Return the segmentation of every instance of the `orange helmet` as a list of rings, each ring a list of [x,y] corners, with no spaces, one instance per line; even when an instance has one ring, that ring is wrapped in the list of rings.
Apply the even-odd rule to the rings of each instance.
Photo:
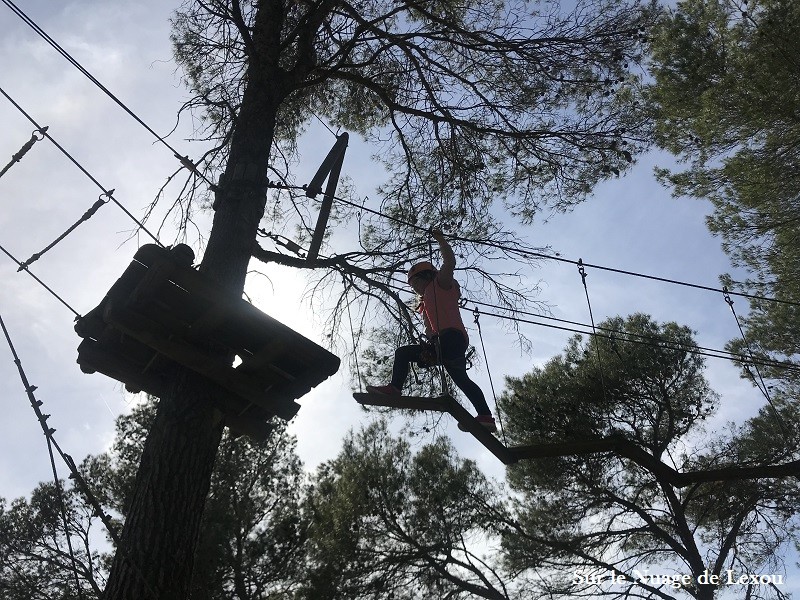
[[[432,263],[427,261],[423,261],[418,263],[414,265],[409,269],[407,277],[409,282],[416,275],[423,272],[428,271],[436,272],[436,270]]]

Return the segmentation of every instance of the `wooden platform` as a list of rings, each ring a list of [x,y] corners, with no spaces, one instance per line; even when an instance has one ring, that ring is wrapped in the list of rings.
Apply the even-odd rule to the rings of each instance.
[[[180,259],[186,256],[151,244],[139,248],[132,262],[99,305],[76,322],[75,331],[84,339],[79,347],[78,362],[86,373],[99,372],[123,382],[130,391],[143,391],[159,397],[164,395],[177,365],[194,371],[213,392],[213,400],[228,418],[228,424],[239,432],[261,438],[267,435],[270,428],[266,422],[274,415],[287,420],[297,413],[299,406],[295,401],[338,370],[339,358],[241,299],[234,297]],[[236,355],[241,361],[235,368],[230,363],[230,357]]]
[[[451,396],[443,396],[431,398],[425,398],[405,396],[392,396],[379,394],[353,393],[354,399],[363,405],[382,406],[392,408],[442,412],[448,413],[456,419],[461,426],[471,434],[504,464],[514,464],[518,459],[512,451],[504,445],[491,433],[476,421],[474,417]]]

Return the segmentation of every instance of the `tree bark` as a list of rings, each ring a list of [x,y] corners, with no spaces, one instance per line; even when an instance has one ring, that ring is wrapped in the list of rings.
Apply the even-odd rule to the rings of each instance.
[[[120,545],[115,556],[104,595],[105,600],[186,600],[190,592],[195,550],[200,536],[201,521],[223,425],[221,414],[212,406],[210,394],[189,370],[177,370],[170,393],[161,399],[154,425],[147,438],[133,496],[130,500]],[[223,286],[233,298],[240,298],[258,226],[265,208],[268,161],[274,135],[277,111],[286,94],[285,74],[278,67],[283,9],[281,0],[261,1],[255,22],[247,85],[231,140],[229,161],[218,187],[212,230],[200,270]],[[233,360],[221,354],[220,360]]]

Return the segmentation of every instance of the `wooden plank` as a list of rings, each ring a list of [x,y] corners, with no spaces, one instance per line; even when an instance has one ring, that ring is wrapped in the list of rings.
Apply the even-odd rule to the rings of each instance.
[[[230,430],[232,436],[237,437],[243,434],[258,442],[262,442],[268,439],[275,427],[270,423],[262,419],[249,418],[248,416],[237,416],[229,413],[225,415],[225,424]]]
[[[276,398],[274,394],[267,393],[267,386],[244,373],[237,373],[233,367],[211,357],[187,343],[158,333],[144,323],[129,311],[108,306],[107,311],[107,319],[112,326],[156,350],[162,354],[254,403],[287,420],[293,417],[301,407],[291,399],[283,398]]]
[[[463,407],[451,396],[443,396],[432,398],[425,398],[405,396],[394,396],[378,394],[354,393],[353,397],[362,405],[381,406],[392,408],[428,411],[447,412],[457,420],[460,425],[470,433],[493,454],[506,465],[516,463],[518,458]]]
[[[141,365],[131,361],[124,355],[114,352],[115,348],[110,348],[106,345],[86,338],[78,347],[78,363],[84,372],[91,372],[96,371],[123,383],[132,391],[141,390],[158,397],[163,394],[165,387],[165,380],[157,374],[142,372]]]
[[[539,444],[523,446],[510,447],[509,451],[515,455],[518,460],[553,457],[572,456],[616,451],[617,447],[616,441],[611,439],[599,439],[597,440]]]

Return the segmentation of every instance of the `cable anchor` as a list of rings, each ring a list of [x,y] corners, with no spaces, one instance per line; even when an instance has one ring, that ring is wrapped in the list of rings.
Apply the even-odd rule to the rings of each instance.
[[[191,160],[188,155],[182,156],[175,152],[174,153],[174,157],[179,160],[182,166],[191,172],[207,182],[211,191],[216,193],[219,189],[217,185],[208,180],[199,169],[197,165],[199,164]]]
[[[0,177],[6,173],[14,164],[20,162],[21,160],[33,146],[37,142],[43,140],[48,129],[48,125],[44,127],[40,128],[33,131],[31,137],[20,149],[17,153],[13,154],[11,160],[0,172]],[[38,133],[41,137],[37,137]]]
[[[733,313],[735,311],[734,310],[733,306],[734,302],[731,297],[728,289],[727,286],[723,286],[723,297],[725,301],[729,306],[729,307]]]
[[[282,235],[268,232],[262,228],[258,230],[259,235],[272,239],[277,244],[284,247],[291,252],[304,259],[306,255],[304,252],[302,247],[287,237]]]

